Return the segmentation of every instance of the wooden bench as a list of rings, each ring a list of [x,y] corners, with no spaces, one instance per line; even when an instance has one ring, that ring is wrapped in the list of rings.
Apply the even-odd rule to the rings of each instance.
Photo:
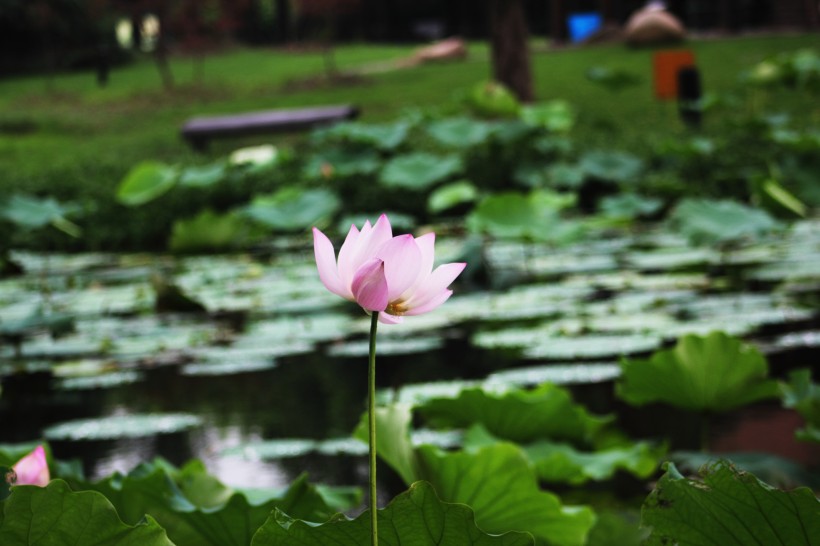
[[[192,118],[185,122],[181,129],[181,135],[194,149],[202,151],[207,149],[209,141],[216,138],[235,137],[257,134],[297,131],[345,120],[355,119],[359,114],[358,107],[347,105],[336,106],[316,107],[297,109],[285,109],[251,112],[242,114],[199,117]]]

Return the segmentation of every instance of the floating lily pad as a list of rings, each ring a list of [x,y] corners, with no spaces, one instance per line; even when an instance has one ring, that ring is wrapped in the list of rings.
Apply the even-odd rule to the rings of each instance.
[[[417,405],[432,399],[443,398],[457,398],[463,390],[480,386],[482,382],[475,380],[455,380],[453,381],[439,381],[426,383],[410,384],[403,386],[393,398],[395,402],[410,405]]]
[[[659,347],[662,342],[662,337],[655,334],[631,334],[629,335],[586,335],[575,337],[556,337],[539,340],[525,349],[523,357],[531,359],[564,360],[574,358],[582,359],[614,357],[649,352]]]
[[[287,458],[299,457],[309,453],[315,450],[319,444],[317,441],[305,439],[279,439],[252,443],[227,449],[222,452],[222,456],[240,456],[249,460],[273,460]]]
[[[117,415],[92,419],[85,419],[65,422],[50,426],[44,430],[44,436],[50,440],[69,440],[73,441],[92,440],[110,440],[122,438],[132,438],[180,432],[200,426],[202,422],[201,418],[192,414],[176,413],[164,413],[149,414]]]
[[[217,376],[230,375],[242,373],[250,373],[269,370],[275,367],[276,363],[273,359],[263,358],[257,358],[255,359],[247,359],[236,361],[199,362],[185,365],[180,372],[184,375],[199,376]]]
[[[500,383],[505,385],[522,386],[531,386],[549,382],[560,385],[601,383],[612,381],[620,377],[622,371],[618,363],[581,363],[561,364],[516,368],[493,373],[486,378],[488,383]]]
[[[439,337],[417,337],[413,337],[404,339],[392,339],[388,338],[378,340],[377,347],[377,351],[380,356],[398,355],[422,353],[426,353],[440,349],[443,345],[443,340]],[[328,355],[336,357],[363,357],[369,355],[369,341],[364,340],[356,342],[347,342],[343,344],[335,344],[328,349]]]
[[[57,388],[61,390],[80,390],[103,389],[111,388],[135,383],[143,380],[143,375],[139,372],[131,370],[124,370],[105,373],[100,375],[73,377],[64,378],[57,383]]]

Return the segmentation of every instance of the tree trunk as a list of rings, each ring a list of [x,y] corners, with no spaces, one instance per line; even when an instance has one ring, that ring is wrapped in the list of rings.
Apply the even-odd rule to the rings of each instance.
[[[490,0],[489,6],[493,75],[494,79],[506,86],[523,102],[531,102],[534,98],[530,62],[529,43],[529,35],[522,0]]]

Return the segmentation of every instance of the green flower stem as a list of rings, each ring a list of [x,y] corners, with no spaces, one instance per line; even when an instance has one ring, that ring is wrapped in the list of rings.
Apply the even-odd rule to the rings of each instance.
[[[378,542],[377,515],[377,496],[376,467],[377,459],[376,436],[375,364],[376,348],[376,335],[379,312],[372,312],[369,347],[369,370],[368,379],[369,383],[368,394],[369,436],[370,482],[371,541],[371,546],[377,546]]]

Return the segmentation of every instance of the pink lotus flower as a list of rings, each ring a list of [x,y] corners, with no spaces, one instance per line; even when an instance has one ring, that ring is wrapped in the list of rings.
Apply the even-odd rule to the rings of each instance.
[[[16,475],[16,480],[14,485],[34,485],[44,487],[49,483],[50,476],[45,453],[43,446],[39,445],[31,452],[22,458],[14,465],[13,469]]]
[[[435,233],[429,233],[417,238],[409,234],[393,237],[391,225],[386,215],[381,215],[373,227],[368,220],[360,231],[353,224],[339,251],[338,261],[331,241],[319,230],[314,228],[314,250],[320,279],[327,289],[344,298],[357,303],[366,311],[379,313],[379,321],[388,324],[396,324],[403,321],[403,316],[419,315],[431,311],[446,301],[453,292],[447,288],[465,267],[466,263],[450,263],[442,265],[433,270]]]

